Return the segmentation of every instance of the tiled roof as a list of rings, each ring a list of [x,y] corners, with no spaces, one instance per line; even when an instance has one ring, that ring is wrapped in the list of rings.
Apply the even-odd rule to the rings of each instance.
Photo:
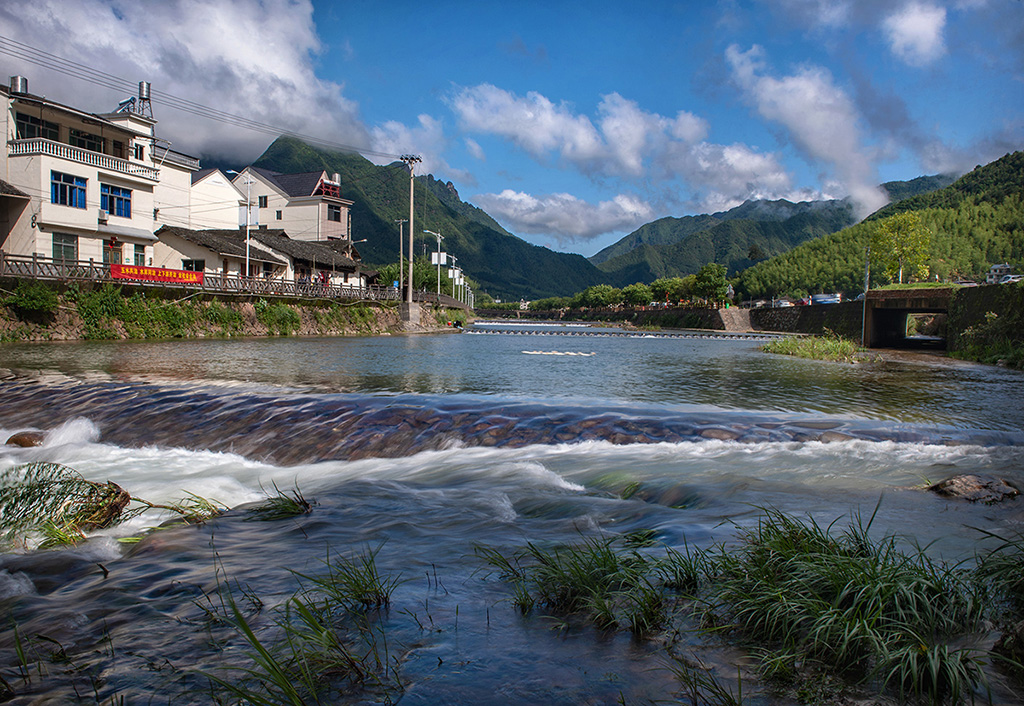
[[[218,169],[214,168],[205,168],[194,172],[191,175],[191,183],[195,184],[202,179],[214,172],[219,171]]]
[[[246,249],[244,233],[236,230],[205,230],[199,231],[177,227],[163,226],[156,233],[157,237],[167,234],[173,235],[222,255],[244,258],[246,254]],[[250,234],[249,255],[250,260],[266,262],[282,265],[288,264],[283,260],[252,245],[252,234]]]
[[[340,240],[314,241],[303,241],[291,239],[281,230],[260,230],[250,231],[250,237],[268,247],[285,254],[297,261],[301,261],[310,265],[316,262],[318,266],[331,264],[333,270],[342,270],[353,271],[357,269],[358,265],[355,261],[348,257],[349,247],[348,241]]]
[[[7,182],[0,179],[0,195],[19,197],[30,198],[28,194],[26,194]]]
[[[258,167],[250,167],[250,169],[274,184],[290,197],[307,197],[311,196],[325,174],[323,170],[300,173],[286,174]]]

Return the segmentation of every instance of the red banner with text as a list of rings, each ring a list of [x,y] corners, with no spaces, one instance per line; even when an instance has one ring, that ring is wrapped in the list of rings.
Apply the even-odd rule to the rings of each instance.
[[[194,284],[202,284],[204,273],[200,271],[194,271],[167,269],[122,264],[110,264],[111,276],[116,279],[126,279],[156,282],[170,282]]]

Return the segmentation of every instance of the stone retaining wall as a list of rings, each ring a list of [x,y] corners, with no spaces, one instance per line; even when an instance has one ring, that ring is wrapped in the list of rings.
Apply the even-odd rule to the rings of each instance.
[[[862,331],[863,302],[852,301],[835,304],[826,304],[777,308],[759,308],[750,310],[751,325],[754,330],[789,333],[814,334],[822,334],[827,329],[847,338],[859,341]]]

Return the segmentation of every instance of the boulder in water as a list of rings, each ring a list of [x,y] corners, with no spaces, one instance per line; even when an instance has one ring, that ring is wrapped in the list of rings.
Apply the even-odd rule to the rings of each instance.
[[[1002,479],[980,475],[969,474],[955,476],[927,488],[944,497],[963,499],[973,502],[982,502],[986,504],[993,504],[1019,495],[1020,491]]]
[[[30,447],[41,446],[45,436],[45,432],[35,431],[22,431],[11,435],[6,442],[7,445],[23,447]]]

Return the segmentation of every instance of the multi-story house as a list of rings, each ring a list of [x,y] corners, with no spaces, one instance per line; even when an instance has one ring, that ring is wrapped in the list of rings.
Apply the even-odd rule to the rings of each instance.
[[[306,241],[351,240],[350,211],[353,201],[341,198],[339,174],[330,176],[324,171],[284,174],[256,167],[248,167],[235,177],[234,183],[239,192],[246,195],[252,204],[249,226],[284,230],[291,239]]]
[[[9,87],[0,87],[0,98],[4,103],[0,123],[6,136],[6,148],[0,151],[0,179],[7,185],[0,190],[19,193],[0,196],[0,249],[9,254],[68,260],[151,265],[155,231],[166,217],[188,217],[191,173],[199,168],[199,160],[172,150],[154,134],[155,119],[136,108],[134,97],[123,102],[118,111],[106,114],[91,114],[30,93],[27,79],[12,76]],[[140,83],[139,103],[148,106],[148,84]]]

